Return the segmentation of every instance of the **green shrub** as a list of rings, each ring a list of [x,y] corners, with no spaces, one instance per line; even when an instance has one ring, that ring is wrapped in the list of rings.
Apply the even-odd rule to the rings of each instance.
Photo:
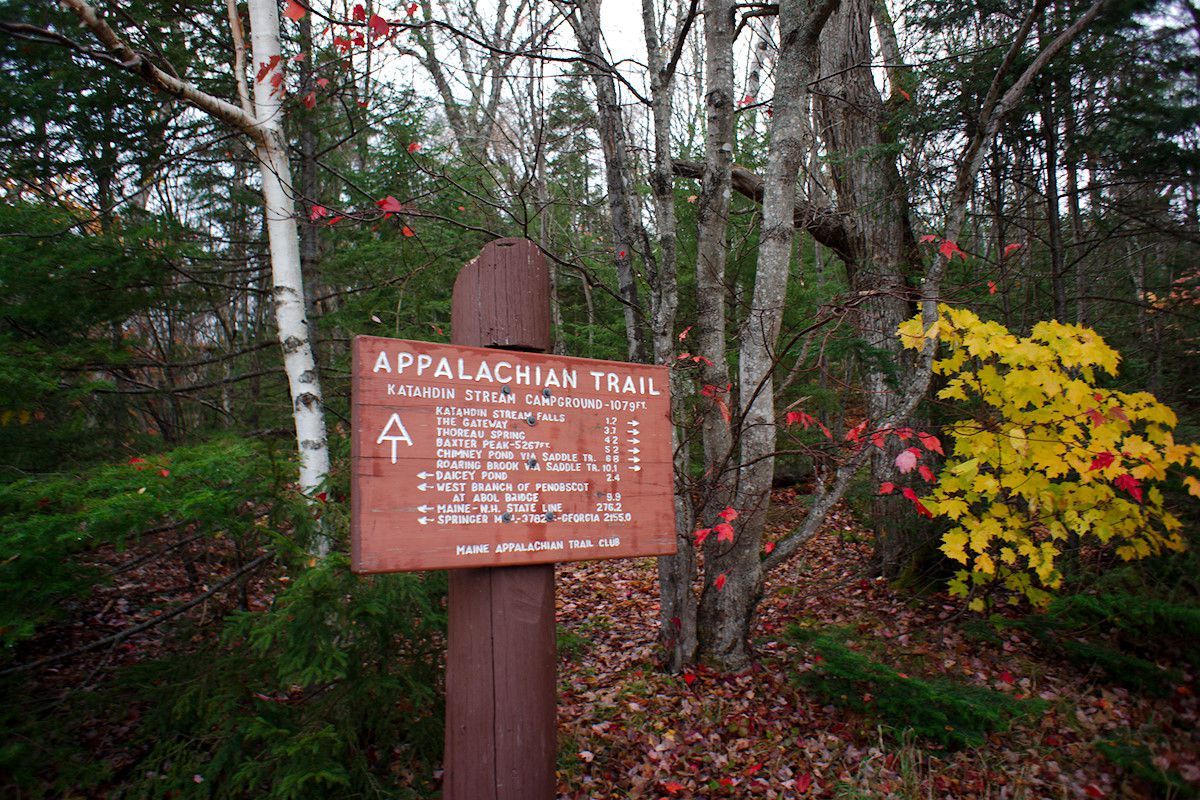
[[[995,622],[1002,627],[1018,628],[1033,634],[1043,646],[1060,653],[1071,662],[1085,668],[1099,670],[1104,679],[1150,694],[1165,696],[1181,677],[1177,671],[1160,666],[1157,662],[1182,658],[1200,665],[1200,609],[1150,597],[1121,593],[1081,594],[1055,598],[1045,612],[1011,620],[996,618]]]
[[[796,681],[828,702],[873,717],[892,729],[899,740],[905,731],[952,748],[981,745],[987,733],[1006,729],[1014,718],[1034,713],[1041,707],[1039,702],[1017,700],[1008,695],[985,688],[962,685],[943,678],[923,679],[909,677],[850,648],[846,641],[848,632],[836,629],[816,630],[792,626],[787,634],[808,651],[820,657],[811,669],[793,673]]]
[[[418,776],[407,790],[392,772],[400,764],[415,768],[441,755],[440,657],[444,646],[444,573],[386,575],[362,578],[350,574],[346,558],[338,553],[301,575],[266,613],[241,613],[229,621],[219,648],[132,669],[123,683],[134,699],[148,700],[152,709],[138,734],[148,748],[135,773],[140,777],[120,793],[121,798],[181,797],[268,798],[276,800],[341,797],[395,797],[404,791],[425,789]]]
[[[1097,751],[1116,766],[1153,787],[1155,796],[1169,800],[1199,797],[1200,793],[1174,770],[1162,770],[1154,764],[1151,751],[1144,744],[1123,738],[1098,741],[1095,746]]]

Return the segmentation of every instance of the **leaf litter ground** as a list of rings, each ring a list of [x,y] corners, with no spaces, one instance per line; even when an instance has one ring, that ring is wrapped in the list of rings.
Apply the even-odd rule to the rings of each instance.
[[[1097,750],[1098,742],[1122,740],[1146,745],[1148,769],[1176,775],[1200,790],[1200,738],[1194,674],[1185,673],[1167,697],[1154,698],[1102,683],[1097,675],[1049,655],[1024,631],[1010,631],[983,643],[967,634],[972,617],[938,593],[913,597],[869,576],[870,536],[841,505],[816,537],[789,563],[770,575],[752,635],[758,658],[751,670],[725,675],[701,667],[677,676],[658,672],[656,571],[653,558],[566,563],[558,567],[559,683],[559,798],[976,798],[1150,798],[1166,796],[1151,784],[1111,764]],[[813,658],[783,633],[793,624],[848,629],[877,658],[895,669],[1042,700],[1042,710],[976,748],[951,752],[882,728],[875,719],[833,706],[790,681],[792,672],[813,668]],[[170,531],[122,552],[103,549],[92,554],[97,565],[119,571],[120,578],[79,603],[69,617],[23,648],[24,661],[75,648],[144,621],[159,609],[205,595],[208,588],[251,557]],[[93,688],[123,666],[182,649],[210,646],[218,629],[204,620],[218,620],[234,605],[263,609],[288,578],[274,570],[265,570],[194,607],[185,616],[195,633],[186,643],[170,636],[171,623],[34,672],[31,692],[53,707],[74,690]],[[126,743],[142,709],[132,705],[121,714],[98,714],[87,723],[88,749],[117,776],[137,760]],[[794,525],[805,509],[793,489],[774,495],[775,537]]]
[[[1200,761],[1194,676],[1186,673],[1167,698],[1152,698],[1099,682],[1097,676],[1047,653],[1024,631],[1006,631],[983,642],[966,634],[975,615],[965,615],[941,593],[905,594],[869,574],[870,538],[844,506],[837,507],[824,528],[790,563],[770,575],[752,635],[758,658],[753,667],[741,674],[722,674],[702,668],[676,676],[658,672],[656,642],[658,613],[655,565],[651,558],[560,564],[558,575],[559,671],[559,798],[575,800],[586,798],[1040,798],[1159,797],[1163,790],[1114,766],[1099,753],[1095,744],[1116,739],[1146,744],[1148,769],[1171,773],[1200,790]],[[952,752],[880,725],[876,719],[839,708],[791,683],[789,674],[812,667],[812,657],[783,633],[792,624],[849,629],[857,641],[871,643],[870,655],[895,669],[1042,701],[1037,711],[975,747]],[[777,536],[805,512],[794,491],[776,492]]]

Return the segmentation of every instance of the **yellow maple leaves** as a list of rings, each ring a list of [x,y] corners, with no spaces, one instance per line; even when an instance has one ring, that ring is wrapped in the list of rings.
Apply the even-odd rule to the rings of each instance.
[[[1175,413],[1147,392],[1127,393],[1099,387],[1096,374],[1114,375],[1121,357],[1092,329],[1050,321],[1036,324],[1028,337],[1016,336],[996,322],[984,321],[970,311],[942,305],[938,322],[927,331],[917,317],[900,325],[901,342],[908,348],[920,348],[927,336],[936,335],[945,346],[945,356],[934,362],[934,372],[947,378],[937,397],[970,405],[977,413],[946,428],[953,451],[925,503],[933,514],[956,522],[942,538],[941,551],[964,567],[950,583],[951,594],[967,597],[976,589],[1000,585],[1035,604],[1045,604],[1063,579],[1056,562],[1063,549],[1077,547],[1087,539],[1113,547],[1119,558],[1132,559],[1184,548],[1179,521],[1164,507],[1164,494],[1152,484],[1167,479],[1170,468],[1200,469],[1200,446],[1174,442]],[[1182,481],[1190,494],[1200,498],[1200,478],[1188,474]],[[983,601],[975,596],[970,607],[983,608]]]

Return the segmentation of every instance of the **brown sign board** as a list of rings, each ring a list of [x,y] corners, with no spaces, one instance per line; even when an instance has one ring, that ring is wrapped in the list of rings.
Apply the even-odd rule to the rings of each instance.
[[[361,336],[354,339],[352,378],[352,568],[361,573],[499,566],[675,553],[674,506],[668,369],[664,367],[376,337]]]

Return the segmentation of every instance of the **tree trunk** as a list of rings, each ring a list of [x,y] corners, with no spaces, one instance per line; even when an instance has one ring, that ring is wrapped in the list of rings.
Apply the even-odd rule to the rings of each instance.
[[[750,662],[749,629],[762,592],[761,543],[774,473],[776,438],[773,371],[778,361],[776,349],[783,315],[795,229],[794,220],[799,169],[808,151],[809,128],[805,119],[809,85],[816,73],[818,36],[834,3],[806,0],[786,0],[780,4],[780,49],[777,63],[774,107],[763,190],[762,220],[753,294],[740,333],[738,396],[740,460],[736,473],[735,508],[739,514],[732,544],[713,537],[706,553],[706,582],[700,605],[700,648],[702,656],[726,669],[741,669]],[[717,576],[723,576],[723,585],[717,585]],[[706,526],[717,520],[702,519]]]
[[[270,78],[276,68],[281,70],[278,9],[272,0],[249,0],[253,64],[268,64],[274,55],[280,63],[255,85],[254,104],[260,133],[255,152],[259,164],[273,279],[272,294],[280,342],[293,405],[293,413],[299,453],[299,483],[302,493],[311,494],[326,480],[330,466],[322,394],[313,352],[306,313],[301,261],[290,166],[281,124],[283,112],[279,94],[272,91]],[[322,556],[328,552],[328,541],[317,544],[317,555]]]
[[[655,217],[658,249],[656,268],[648,277],[651,312],[650,324],[654,363],[672,365],[678,343],[675,332],[678,303],[678,270],[677,219],[674,205],[671,128],[674,84],[672,66],[664,57],[653,0],[643,0],[643,27],[651,79],[651,107],[653,123],[654,150],[650,181]],[[677,426],[671,430],[677,485],[675,500],[677,554],[658,558],[660,605],[660,640],[665,656],[665,669],[677,672],[694,660],[697,646],[697,599],[691,587],[697,574],[696,553],[692,542],[693,512],[685,485],[689,465],[687,431]],[[679,371],[673,369],[671,391],[674,419],[682,419],[683,400],[689,392],[684,377]]]
[[[637,283],[633,268],[633,246],[638,237],[638,226],[633,214],[630,193],[630,167],[628,163],[625,129],[615,83],[605,56],[600,46],[600,0],[581,0],[569,17],[582,53],[591,64],[591,76],[596,89],[598,133],[604,158],[609,218],[612,233],[613,255],[618,285],[618,293],[622,302],[626,329],[628,359],[633,362],[643,362],[646,356]]]
[[[818,104],[828,149],[834,157],[833,178],[839,208],[853,219],[850,254],[847,270],[852,292],[869,294],[852,323],[865,346],[862,366],[867,417],[875,423],[893,414],[899,398],[898,389],[909,381],[913,358],[902,349],[895,330],[915,311],[905,272],[917,266],[909,220],[907,195],[888,141],[883,131],[888,116],[872,75],[871,29],[875,0],[843,0],[827,27],[821,42],[822,89]],[[914,520],[902,497],[879,495],[873,500],[872,513],[876,535],[875,558],[881,572],[890,577],[900,573],[930,537]],[[889,436],[887,448],[875,451],[871,459],[873,483],[904,483],[894,463],[896,457],[908,444]]]

